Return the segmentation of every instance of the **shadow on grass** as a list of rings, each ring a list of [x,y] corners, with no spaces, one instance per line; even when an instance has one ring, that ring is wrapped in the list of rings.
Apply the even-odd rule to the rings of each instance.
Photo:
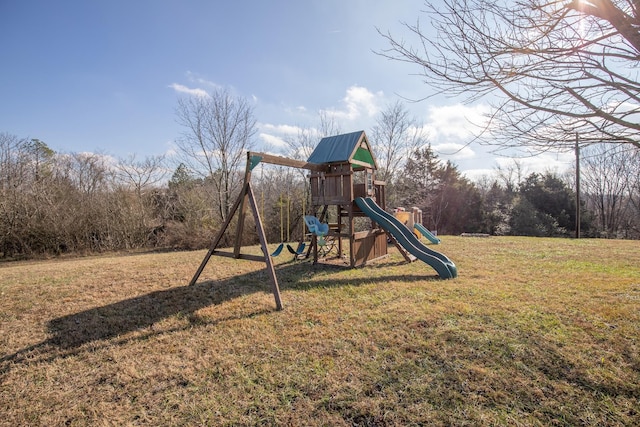
[[[172,330],[153,330],[154,324],[174,316],[185,316],[191,324],[180,329],[202,323],[195,312],[203,308],[217,305],[244,295],[259,292],[271,293],[270,282],[265,270],[256,271],[222,280],[199,282],[192,286],[183,286],[157,291],[50,320],[46,326],[50,337],[44,341],[0,358],[0,373],[7,372],[11,364],[28,361],[49,360],[81,352],[84,345],[109,340],[111,345],[129,341],[133,339],[147,339],[152,336],[174,331]],[[369,277],[332,280],[313,277],[317,272],[341,270],[341,266],[325,265],[312,265],[308,262],[292,263],[277,265],[277,275],[281,289],[303,290],[314,288],[325,288],[348,285],[359,285],[378,281],[401,280],[411,281],[428,279],[429,276],[382,276],[374,273]],[[239,318],[248,318],[275,311],[275,302],[272,310],[260,309],[242,316],[230,316],[219,319],[216,323]],[[124,335],[136,331],[143,331],[142,335],[131,338]]]

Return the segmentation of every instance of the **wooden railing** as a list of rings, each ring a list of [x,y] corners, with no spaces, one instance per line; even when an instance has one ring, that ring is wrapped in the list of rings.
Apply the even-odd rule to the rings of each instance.
[[[330,171],[326,172],[312,173],[310,176],[312,203],[317,206],[326,205],[336,205],[350,203],[353,198],[353,187],[352,172],[349,164],[339,164],[337,165],[331,165]]]

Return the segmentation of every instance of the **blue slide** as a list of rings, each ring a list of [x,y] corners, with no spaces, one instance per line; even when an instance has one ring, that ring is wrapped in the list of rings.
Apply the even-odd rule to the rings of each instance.
[[[377,223],[397,240],[400,245],[417,258],[434,268],[438,274],[442,279],[451,279],[457,277],[457,269],[454,263],[441,253],[432,250],[420,242],[413,232],[392,215],[382,209],[374,200],[369,197],[365,198],[359,197],[354,200],[357,205],[366,215]]]
[[[421,224],[419,223],[414,223],[414,228],[417,230],[426,238],[432,243],[434,244],[438,244],[441,242],[440,239],[433,234]]]

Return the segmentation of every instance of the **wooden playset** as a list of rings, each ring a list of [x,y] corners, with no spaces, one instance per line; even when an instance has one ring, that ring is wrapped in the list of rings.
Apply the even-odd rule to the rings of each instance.
[[[211,256],[223,256],[265,262],[271,281],[277,309],[282,309],[279,286],[262,221],[251,184],[252,171],[260,162],[310,170],[311,202],[309,213],[305,218],[310,231],[311,242],[305,256],[313,256],[313,263],[324,262],[327,254],[326,248],[328,240],[335,246],[336,258],[347,259],[343,240],[348,242],[348,266],[357,267],[387,255],[387,235],[393,241],[408,261],[415,259],[409,253],[417,254],[419,258],[422,253],[407,242],[401,246],[393,236],[405,241],[401,232],[395,229],[396,224],[390,224],[384,229],[380,228],[374,219],[387,224],[387,220],[373,210],[385,209],[385,183],[375,179],[377,164],[369,142],[364,131],[350,133],[323,138],[306,162],[258,152],[248,152],[243,187],[227,218],[214,238],[212,244],[191,281],[190,285],[195,284]],[[242,240],[247,209],[251,210],[263,256],[242,253]],[[218,244],[236,214],[238,218],[233,251],[219,249]],[[423,254],[422,260],[431,264],[431,255]],[[449,273],[447,267],[443,267],[438,273],[445,276]],[[373,209],[363,201],[374,204]],[[357,220],[368,216],[366,221]]]

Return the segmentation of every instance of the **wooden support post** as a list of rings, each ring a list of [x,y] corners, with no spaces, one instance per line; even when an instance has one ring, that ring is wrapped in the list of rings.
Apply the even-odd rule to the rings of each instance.
[[[310,243],[313,249],[313,264],[317,264],[318,260],[318,255],[317,240],[317,236],[314,234],[312,234],[311,239],[311,243]]]
[[[274,296],[277,309],[282,310],[283,306],[281,300],[280,291],[272,259],[268,250],[266,236],[262,223],[257,204],[249,182],[247,185],[247,191],[246,195],[252,210],[254,216],[254,220],[256,225],[256,229],[264,256],[266,267],[272,283],[272,289]]]
[[[244,222],[245,222],[248,197],[247,192],[245,191],[241,201],[240,206],[238,217],[238,221],[236,229],[234,252],[236,258],[239,258],[240,253],[242,244],[242,239],[244,232]]]
[[[244,179],[245,185],[243,188],[243,196],[240,204],[240,208],[236,232],[234,251],[236,258],[239,258],[242,244],[242,239],[244,231],[244,225],[246,214],[249,185],[251,177],[251,170],[257,163],[252,163],[252,153],[247,151],[247,160]]]
[[[342,235],[342,217],[341,212],[342,208],[341,204],[336,206],[337,210],[337,215],[338,233],[339,237],[338,238],[338,257],[342,258],[343,256]]]
[[[312,234],[311,240],[311,244],[313,248],[313,263],[317,265],[318,259],[318,239],[316,235]],[[318,219],[321,223],[325,221],[326,215],[328,209],[328,205],[324,205],[319,216],[318,215]]]
[[[356,266],[355,241],[354,235],[355,233],[355,225],[354,216],[353,212],[355,203],[352,203],[348,208],[348,226],[350,237],[349,236],[350,245],[349,249],[350,253],[350,265],[352,268]]]

